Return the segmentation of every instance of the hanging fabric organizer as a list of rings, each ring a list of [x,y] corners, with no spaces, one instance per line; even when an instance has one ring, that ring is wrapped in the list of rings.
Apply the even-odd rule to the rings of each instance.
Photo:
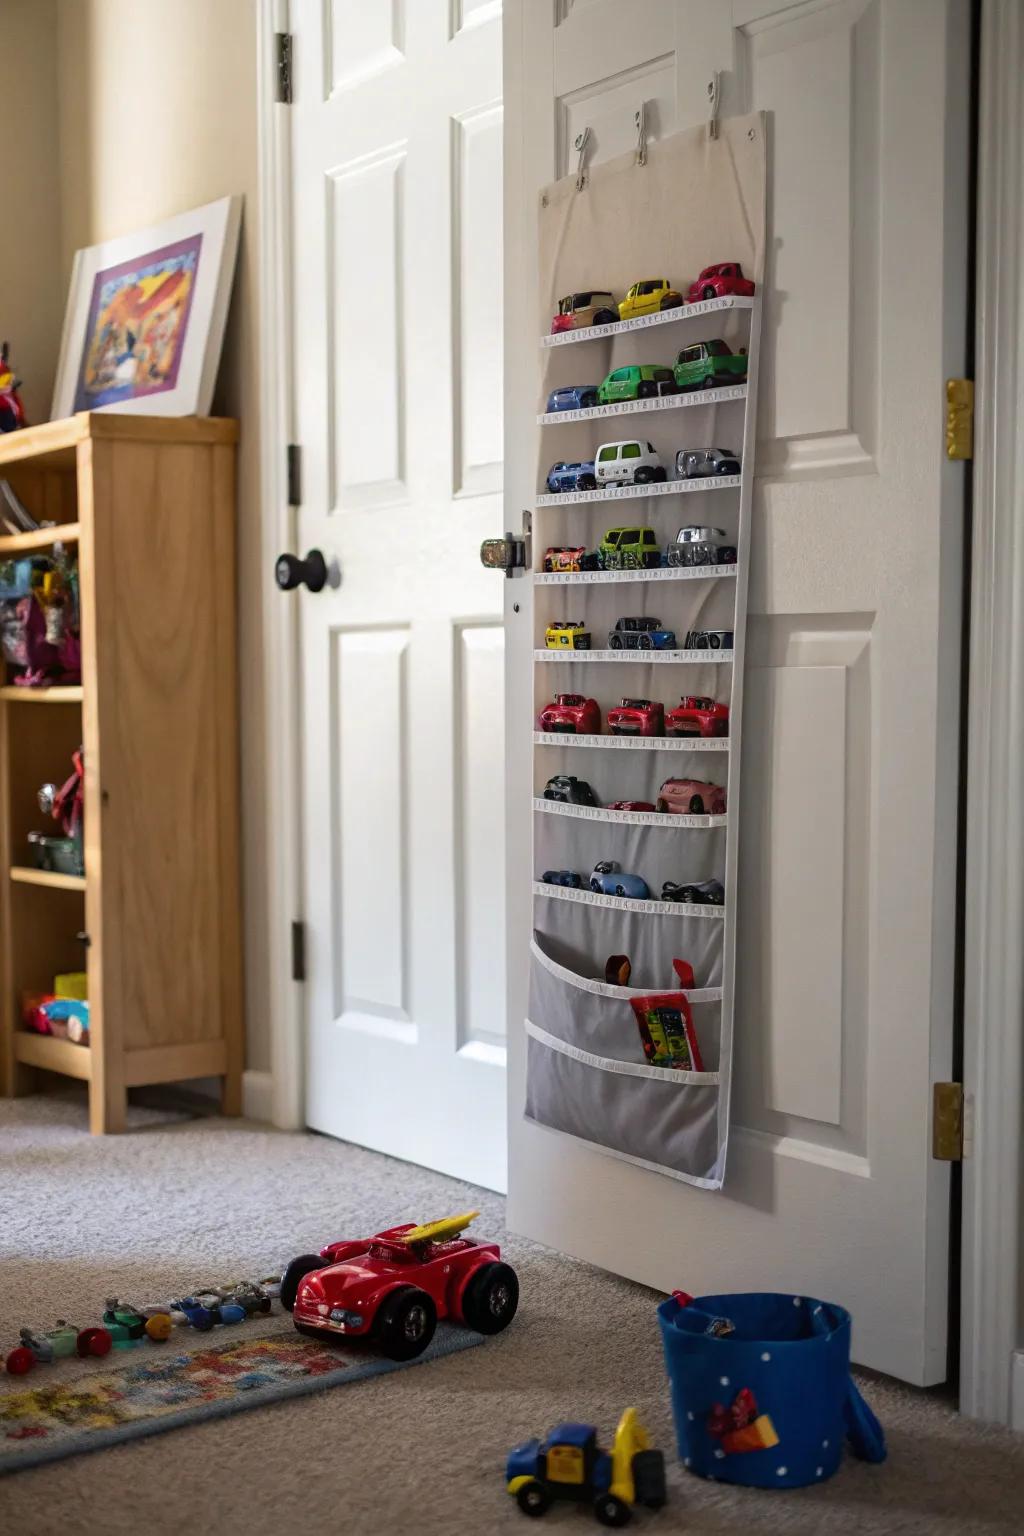
[[[614,1155],[710,1190],[722,1187],[726,1163],[733,1042],[742,690],[765,229],[765,126],[756,114],[681,133],[562,180],[543,192],[539,218],[542,371],[536,497],[531,542],[534,625],[534,919],[528,1020],[526,1115],[534,1121]],[[549,334],[564,296],[626,295],[633,283],[663,277],[685,302],[623,320],[598,322]],[[754,297],[734,293],[687,302],[689,285],[710,265],[736,262],[756,284]],[[736,457],[740,472],[692,473],[676,454],[715,448]],[[653,365],[655,372],[625,378],[614,403],[591,405],[589,394],[615,371]],[[725,558],[697,562],[678,535],[685,527],[721,531],[702,538]],[[644,466],[640,482],[604,483],[604,466],[633,457]],[[698,380],[709,342],[746,357]],[[686,899],[678,888],[713,881],[725,887],[721,904]],[[626,705],[628,728],[654,734],[618,734],[609,727],[608,710]],[[588,390],[567,409],[547,410],[554,390]],[[661,719],[682,708],[686,735],[665,735]],[[548,484],[553,465],[566,466],[564,483]],[[629,984],[623,986],[621,957],[629,957]]]

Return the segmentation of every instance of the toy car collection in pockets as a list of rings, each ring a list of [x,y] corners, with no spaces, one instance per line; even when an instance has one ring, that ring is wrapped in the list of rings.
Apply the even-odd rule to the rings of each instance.
[[[580,620],[557,620],[548,625],[545,632],[545,645],[547,649],[589,649],[591,644],[591,635]]]

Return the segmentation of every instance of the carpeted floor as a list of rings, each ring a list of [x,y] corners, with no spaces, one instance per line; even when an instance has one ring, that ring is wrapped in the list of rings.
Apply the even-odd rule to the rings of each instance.
[[[612,1430],[622,1407],[633,1402],[667,1452],[672,1436],[652,1292],[512,1237],[505,1248],[522,1278],[521,1313],[506,1335],[435,1364],[12,1476],[0,1482],[0,1530],[23,1536],[110,1536],[188,1532],[192,1536],[365,1536],[524,1533],[523,1518],[503,1490],[504,1455],[512,1444],[570,1415]],[[56,1315],[87,1320],[109,1292],[145,1303],[199,1284],[258,1273],[329,1238],[480,1206],[479,1233],[502,1236],[504,1203],[496,1196],[325,1138],[280,1134],[250,1124],[215,1120],[188,1121],[136,1109],[129,1135],[105,1140],[89,1138],[81,1101],[32,1098],[0,1105],[0,1348],[5,1352],[22,1322],[48,1326]],[[861,1383],[889,1433],[890,1461],[880,1468],[848,1461],[833,1482],[807,1490],[767,1493],[736,1490],[690,1478],[670,1455],[671,1506],[658,1516],[640,1513],[632,1530],[715,1536],[877,1536],[987,1536],[1024,1530],[1024,1439],[961,1422],[948,1398],[870,1376]],[[590,1514],[563,1507],[549,1513],[542,1530],[551,1534],[597,1529]]]

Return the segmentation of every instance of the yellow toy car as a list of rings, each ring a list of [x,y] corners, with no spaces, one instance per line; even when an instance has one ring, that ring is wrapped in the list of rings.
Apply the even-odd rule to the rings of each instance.
[[[627,320],[680,306],[683,302],[682,294],[672,288],[664,277],[639,281],[630,288],[624,300],[620,302],[618,307],[620,319]]]
[[[546,648],[559,650],[564,649],[589,649],[591,645],[591,635],[579,620],[554,621],[547,627],[545,638]]]

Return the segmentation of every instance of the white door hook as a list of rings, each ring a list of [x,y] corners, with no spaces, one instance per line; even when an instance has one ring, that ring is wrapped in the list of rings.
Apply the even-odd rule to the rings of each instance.
[[[715,72],[707,87],[709,106],[708,137],[716,140],[718,136],[718,117],[720,97],[720,72]]]
[[[586,184],[586,152],[592,131],[586,126],[577,136],[574,142],[578,155],[576,186],[577,191],[582,191]]]
[[[641,166],[646,165],[647,159],[646,102],[642,102],[634,114],[634,121],[637,133],[636,163]]]

